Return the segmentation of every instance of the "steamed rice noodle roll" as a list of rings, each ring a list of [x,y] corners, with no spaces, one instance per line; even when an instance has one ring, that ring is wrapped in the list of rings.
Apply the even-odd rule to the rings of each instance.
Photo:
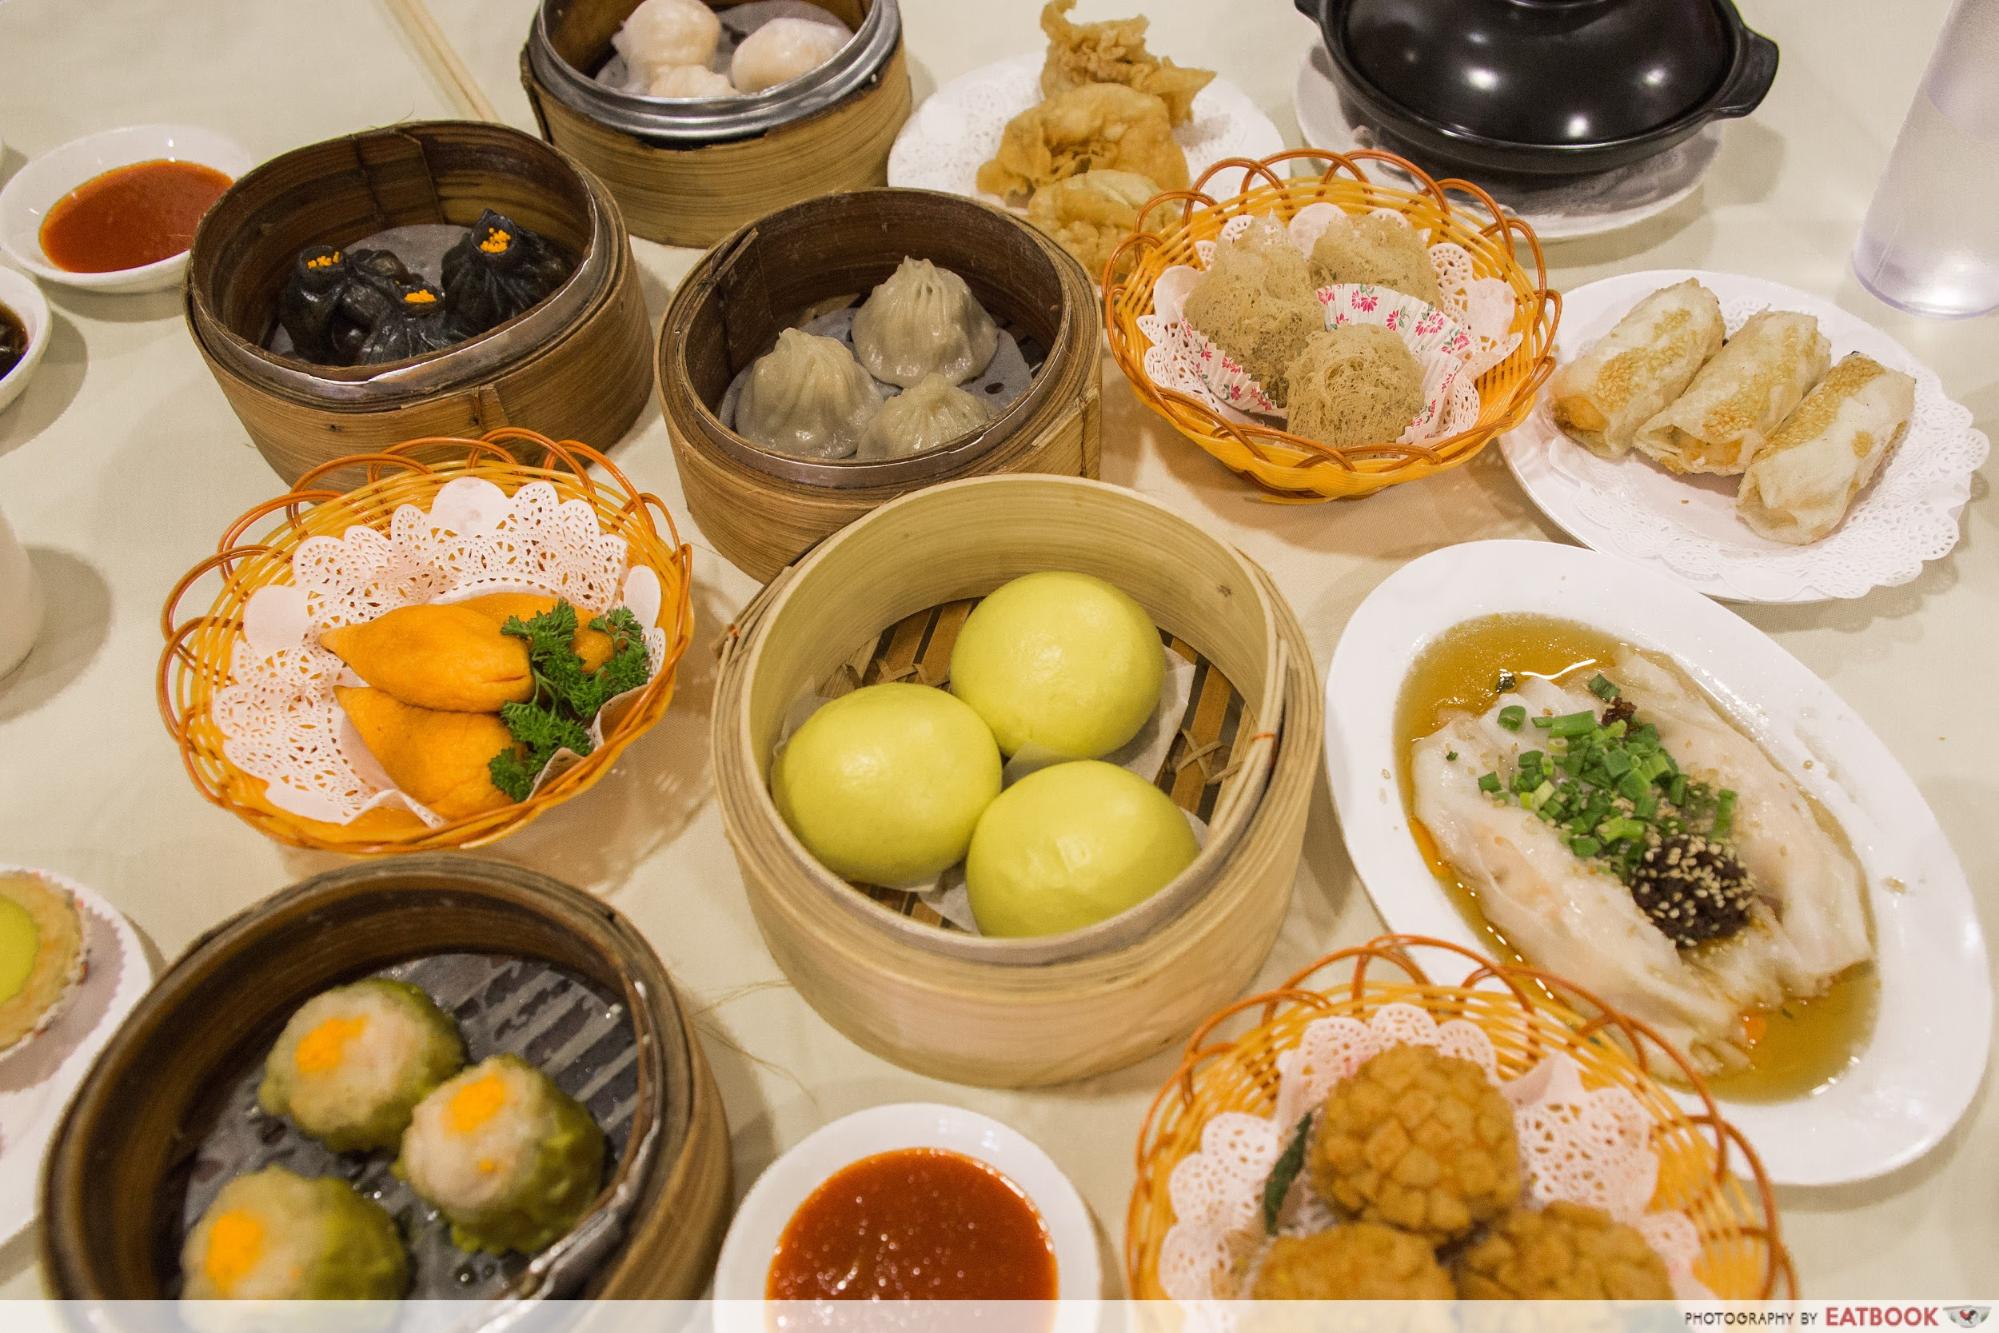
[[[464,1065],[464,1047],[455,1023],[422,990],[404,981],[374,978],[329,990],[304,1003],[292,1016],[267,1057],[257,1098],[264,1112],[291,1120],[301,1131],[337,1153],[397,1146],[418,1102]]]
[[[560,1090],[546,1074],[511,1054],[490,1057],[437,1088],[416,1107],[396,1166],[416,1194],[451,1221],[454,1243],[465,1250],[536,1252],[568,1232],[598,1193],[606,1152],[605,1135],[583,1106]]]
[[[187,1236],[182,1251],[183,1296],[189,1300],[393,1300],[408,1286],[408,1260],[394,1221],[380,1206],[360,1196],[345,1182],[331,1177],[307,1178],[273,1165],[227,1182]]]

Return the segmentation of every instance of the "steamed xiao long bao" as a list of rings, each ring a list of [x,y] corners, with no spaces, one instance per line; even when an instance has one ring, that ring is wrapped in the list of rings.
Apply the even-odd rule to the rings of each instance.
[[[1853,501],[1906,433],[1914,408],[1915,380],[1856,352],[1842,359],[1810,392],[1749,463],[1738,493],[1738,514],[1750,528],[1769,539],[1804,545],[1827,536],[1840,525]]]
[[[1830,344],[1810,314],[1765,310],[1751,317],[1695,375],[1684,393],[1638,429],[1633,443],[1641,451],[1674,473],[1742,474],[1769,434],[1793,411],[1830,365]]]
[[[1548,386],[1555,422],[1567,435],[1597,455],[1614,460],[1627,454],[1639,429],[1682,395],[1701,367],[1723,347],[1725,329],[1718,298],[1694,278],[1653,292],[1627,312],[1603,338],[1556,371]]]
[[[856,457],[870,461],[909,457],[976,430],[990,419],[991,413],[984,401],[952,383],[943,375],[932,373],[884,404],[869,423],[860,440]]]
[[[781,331],[775,348],[753,364],[737,404],[735,427],[741,435],[776,451],[804,458],[834,459],[852,456],[866,427],[883,404],[874,382],[842,342],[793,328]]]
[[[906,256],[891,276],[876,287],[854,315],[853,346],[861,365],[876,379],[907,388],[934,372],[956,385],[986,369],[998,347],[998,330],[993,318],[975,298],[962,277],[925,259]]]

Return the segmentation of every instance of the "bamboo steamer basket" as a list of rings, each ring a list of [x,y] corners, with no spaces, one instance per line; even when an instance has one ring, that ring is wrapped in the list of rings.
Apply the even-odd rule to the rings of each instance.
[[[703,247],[767,212],[818,196],[885,183],[889,150],[913,106],[896,0],[815,0],[858,35],[822,69],[762,94],[724,100],[633,97],[601,87],[591,76],[611,54],[611,38],[638,0],[543,0],[521,56],[521,80],[543,137],[580,160],[607,184],[634,235],[671,245]],[[710,0],[712,9],[726,10],[745,0]]]
[[[652,949],[619,913],[572,887],[523,868],[461,856],[430,855],[352,866],[307,879],[213,929],[189,946],[114,1036],[72,1100],[51,1145],[42,1180],[41,1259],[46,1285],[58,1299],[166,1300],[174,1290],[190,1169],[228,1091],[258,1066],[292,1011],[313,994],[398,964],[440,953],[492,954],[552,965],[615,998],[630,1022],[637,1085],[623,1155],[610,1163],[603,1192],[568,1237],[543,1252],[506,1286],[513,1300],[559,1295],[692,1300],[709,1280],[732,1196],[729,1136],[718,1091],[670,980]]]
[[[1784,1243],[1772,1187],[1752,1146],[1720,1112],[1700,1074],[1651,1028],[1604,1005],[1581,987],[1534,968],[1496,964],[1454,944],[1421,936],[1384,936],[1317,961],[1271,991],[1232,1003],[1205,1021],[1187,1041],[1183,1063],[1153,1099],[1137,1141],[1136,1180],[1126,1219],[1125,1260],[1128,1290],[1133,1300],[1167,1299],[1160,1272],[1163,1246],[1175,1216],[1169,1187],[1176,1166],[1203,1148],[1202,1133],[1216,1116],[1230,1113],[1269,1117],[1277,1107],[1280,1056],[1298,1046],[1308,1025],[1331,1016],[1365,1020],[1385,1004],[1414,1005],[1438,1022],[1463,1019],[1479,1027],[1492,1042],[1501,1079],[1523,1076],[1552,1051],[1568,1055],[1580,1067],[1585,1088],[1620,1087],[1635,1097],[1650,1121],[1649,1142],[1661,1166],[1650,1208],[1682,1211],[1702,1242],[1694,1274],[1721,1300],[1797,1299],[1796,1275]],[[1662,1079],[1682,1084],[1692,1096],[1677,1095]],[[1432,973],[1461,978],[1454,982],[1432,980]]]
[[[1163,193],[1141,210],[1141,230],[1124,240],[1107,265],[1102,309],[1111,352],[1139,398],[1184,436],[1234,471],[1286,500],[1308,502],[1367,495],[1391,485],[1426,477],[1470,461],[1494,438],[1521,423],[1554,365],[1553,344],[1561,297],[1549,287],[1542,249],[1530,226],[1505,210],[1481,187],[1460,179],[1435,180],[1404,158],[1372,149],[1345,155],[1306,148],[1260,160],[1230,159],[1215,164],[1187,191]],[[1308,205],[1325,202],[1355,214],[1384,209],[1400,214],[1432,243],[1455,242],[1470,254],[1475,276],[1505,281],[1517,300],[1512,330],[1520,339],[1512,353],[1477,379],[1481,410],[1472,429],[1423,444],[1376,443],[1341,448],[1290,433],[1279,426],[1231,420],[1191,395],[1156,384],[1145,370],[1145,355],[1153,344],[1137,322],[1153,309],[1155,284],[1170,266],[1200,267],[1196,243],[1216,240],[1230,219],[1248,214],[1287,220]],[[1234,173],[1241,186],[1235,194],[1210,193],[1211,183]],[[1408,187],[1383,174],[1385,167],[1409,177]],[[1301,165],[1318,173],[1290,176]]]
[[[648,392],[650,333],[637,270],[616,204],[603,186],[562,153],[515,129],[477,122],[415,122],[345,136],[285,153],[239,179],[204,216],[191,248],[183,311],[197,348],[260,453],[288,484],[330,460],[365,453],[421,436],[475,436],[509,425],[614,443],[642,412]],[[471,225],[490,206],[578,255],[578,268],[559,289],[527,312],[478,337],[433,354],[380,365],[325,368],[274,354],[263,346],[276,321],[277,300],[299,250],[316,243],[347,246],[389,228],[415,224]],[[357,485],[358,473],[331,475],[333,484]]]
[[[1097,477],[1100,465],[1101,367],[1094,295],[1088,275],[1060,246],[1020,218],[959,196],[909,189],[879,189],[832,196],[778,211],[729,236],[696,263],[666,308],[658,342],[657,386],[689,510],[718,552],[764,582],[826,536],[914,487],[965,476],[1025,472]],[[1026,393],[974,435],[915,457],[881,462],[798,460],[766,450],[725,426],[718,412],[733,377],[773,345],[780,330],[863,298],[907,255],[921,256],[959,274],[997,322],[1042,360]]]
[[[659,498],[639,490],[608,458],[587,446],[510,428],[476,439],[418,439],[369,455],[335,460],[302,476],[296,489],[243,513],[219,537],[216,551],[189,570],[168,594],[160,618],[165,643],[156,670],[156,699],[162,718],[200,795],[272,838],[294,846],[353,854],[424,851],[481,846],[507,835],[599,782],[624,750],[663,716],[673,696],[678,663],[692,639],[691,554]],[[260,588],[292,581],[292,560],[302,543],[316,537],[337,537],[359,524],[387,533],[399,506],[428,508],[444,485],[459,478],[482,478],[509,494],[534,480],[552,484],[560,501],[588,503],[602,529],[626,540],[632,565],[645,565],[659,577],[662,593],[659,624],[666,632],[666,652],[655,676],[619,717],[605,726],[602,744],[568,769],[548,779],[526,800],[429,828],[407,811],[372,810],[343,826],[282,811],[267,798],[264,783],[231,761],[215,710],[218,692],[230,680],[230,665],[249,600]],[[327,484],[329,478],[359,473],[365,484],[346,492]],[[207,610],[183,616],[183,603],[208,594]]]
[[[766,588],[725,638],[712,728],[718,802],[764,940],[792,983],[829,1023],[878,1055],[928,1076],[990,1086],[1043,1086],[1122,1067],[1169,1043],[1250,982],[1272,945],[1288,905],[1319,759],[1322,705],[1303,632],[1281,597],[1256,565],[1159,503],[1114,486],[1077,478],[1008,475],[950,482],[895,500],[836,535]],[[900,639],[926,609],[985,594],[1015,576],[1045,568],[1091,573],[1116,583],[1241,694],[1242,720],[1225,766],[1186,784],[1209,787],[1207,842],[1191,867],[1147,902],[1093,928],[1036,939],[986,938],[942,927],[880,889],[869,894],[826,871],[789,832],[768,795],[768,765],[795,701],[857,680],[888,679],[876,642]]]

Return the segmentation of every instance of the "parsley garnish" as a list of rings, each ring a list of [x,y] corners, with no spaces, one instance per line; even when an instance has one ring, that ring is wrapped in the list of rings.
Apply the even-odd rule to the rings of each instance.
[[[530,701],[504,704],[499,715],[518,745],[493,757],[488,766],[493,784],[517,802],[526,799],[539,775],[559,749],[568,749],[582,757],[593,749],[588,727],[607,701],[648,682],[649,672],[641,625],[630,610],[622,607],[590,620],[590,627],[612,638],[612,655],[592,673],[571,645],[579,630],[579,614],[566,600],[552,609],[529,619],[509,618],[501,632],[527,641],[534,694]]]
[[[1275,1236],[1282,1206],[1294,1182],[1303,1168],[1314,1116],[1308,1113],[1299,1123],[1290,1142],[1274,1164],[1262,1195],[1262,1217],[1266,1234]]]

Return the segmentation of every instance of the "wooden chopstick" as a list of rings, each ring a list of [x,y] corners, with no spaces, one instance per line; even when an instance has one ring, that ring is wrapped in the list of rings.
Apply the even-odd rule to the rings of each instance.
[[[498,114],[438,25],[424,0],[386,0],[388,7],[395,13],[415,45],[420,58],[463,109],[476,119],[498,122]]]

